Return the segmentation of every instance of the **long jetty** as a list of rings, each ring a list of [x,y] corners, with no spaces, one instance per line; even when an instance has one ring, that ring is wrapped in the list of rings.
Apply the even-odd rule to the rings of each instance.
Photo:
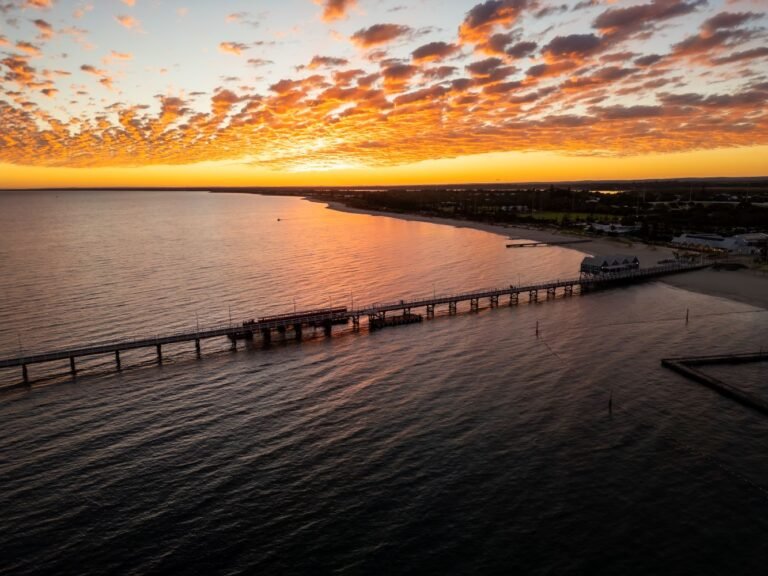
[[[647,280],[661,276],[705,268],[709,264],[680,264],[676,263],[624,272],[596,275],[582,275],[578,278],[502,288],[493,288],[408,300],[403,299],[387,303],[378,303],[351,309],[344,307],[302,311],[202,329],[151,337],[94,344],[36,354],[0,359],[0,369],[22,367],[22,385],[30,385],[29,365],[68,360],[71,375],[77,375],[77,358],[101,355],[113,355],[117,372],[121,370],[121,352],[138,349],[155,349],[158,365],[163,363],[162,346],[175,343],[194,342],[197,358],[201,357],[201,341],[224,337],[229,339],[232,349],[236,350],[238,340],[253,340],[258,333],[264,345],[270,344],[274,331],[284,336],[290,331],[295,339],[300,341],[306,328],[322,328],[326,336],[332,336],[333,325],[353,323],[353,329],[359,329],[362,318],[367,318],[370,329],[412,323],[423,318],[413,310],[423,310],[428,318],[434,318],[437,306],[447,306],[448,315],[456,315],[459,303],[469,302],[471,312],[479,310],[481,301],[486,299],[491,308],[499,306],[501,299],[507,297],[509,306],[517,305],[524,294],[530,303],[537,302],[541,293],[548,299],[556,297],[559,291],[565,296],[572,296],[577,288],[579,293]],[[395,311],[401,314],[393,317]]]

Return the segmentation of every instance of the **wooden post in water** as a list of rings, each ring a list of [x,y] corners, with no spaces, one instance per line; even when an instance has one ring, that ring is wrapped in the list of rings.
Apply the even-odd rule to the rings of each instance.
[[[200,340],[198,337],[195,341],[196,356],[198,359],[201,358],[201,349]]]
[[[536,337],[539,338],[539,322],[537,319],[536,324]]]
[[[161,345],[157,343],[156,348],[157,354],[158,364],[162,364],[163,362],[162,356]]]
[[[120,351],[118,350],[115,351],[115,356],[116,368],[118,372],[121,371],[121,368]]]
[[[686,311],[686,315],[685,322],[687,326],[689,322],[689,310],[687,307]]]
[[[26,364],[22,364],[22,372],[23,380],[24,384],[28,385],[29,383],[29,379],[27,366]]]
[[[75,357],[71,355],[69,359],[70,363],[70,371],[73,377],[76,375],[76,372]]]

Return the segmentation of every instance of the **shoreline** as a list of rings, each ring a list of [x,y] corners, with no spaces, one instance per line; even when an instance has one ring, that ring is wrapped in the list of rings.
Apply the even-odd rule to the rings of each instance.
[[[758,308],[768,309],[768,274],[750,270],[720,271],[705,269],[667,277],[659,280],[673,287],[693,292],[735,301]],[[422,216],[414,214],[367,210],[349,207],[338,201],[329,201],[304,197],[305,200],[326,205],[326,209],[334,210],[340,212],[378,217],[386,217],[415,222],[422,222],[478,230],[501,236],[506,240],[528,240],[540,242],[552,242],[573,239],[581,239],[585,237],[548,230],[511,225],[493,224],[440,217]],[[653,246],[642,243],[605,238],[593,239],[588,242],[571,245],[563,245],[557,247],[572,250],[588,255],[626,253],[638,256],[643,267],[651,266],[663,259],[672,258],[674,249],[660,246]]]

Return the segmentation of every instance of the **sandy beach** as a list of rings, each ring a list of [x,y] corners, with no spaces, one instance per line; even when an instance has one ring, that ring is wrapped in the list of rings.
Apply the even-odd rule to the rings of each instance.
[[[757,307],[768,309],[768,274],[751,270],[721,271],[706,269],[688,273],[666,277],[662,281],[675,287],[708,295],[730,299]],[[500,225],[452,219],[351,208],[342,203],[321,201],[330,209],[343,212],[394,218],[410,221],[427,222],[443,225],[480,230],[499,235],[506,239],[551,242],[581,238],[551,230],[507,225]],[[652,246],[637,242],[631,242],[623,239],[601,238],[589,242],[562,246],[586,254],[630,254],[638,257],[643,267],[653,266],[660,260],[673,258],[673,249],[666,247]]]

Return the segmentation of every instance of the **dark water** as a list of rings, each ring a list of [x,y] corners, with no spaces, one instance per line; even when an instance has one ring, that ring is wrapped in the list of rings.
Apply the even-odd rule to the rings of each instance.
[[[7,574],[497,574],[763,574],[768,556],[768,419],[660,368],[660,357],[768,348],[768,315],[749,306],[652,283],[580,297],[465,314],[400,328],[228,353],[225,343],[207,345],[205,358],[198,362],[187,345],[170,351],[164,367],[138,366],[147,358],[136,352],[122,374],[105,374],[105,361],[92,360],[77,381],[45,379],[49,371],[33,366],[33,390],[0,395],[0,573]],[[571,275],[582,255],[568,249],[506,250],[501,237],[469,230],[336,213],[296,199],[194,194],[81,195],[57,199],[54,195],[0,196],[1,356],[28,349],[132,332],[144,333],[201,323],[273,310],[355,299],[364,302],[421,294]],[[737,375],[759,389],[762,370]],[[0,374],[7,383],[20,378],[13,370]]]

